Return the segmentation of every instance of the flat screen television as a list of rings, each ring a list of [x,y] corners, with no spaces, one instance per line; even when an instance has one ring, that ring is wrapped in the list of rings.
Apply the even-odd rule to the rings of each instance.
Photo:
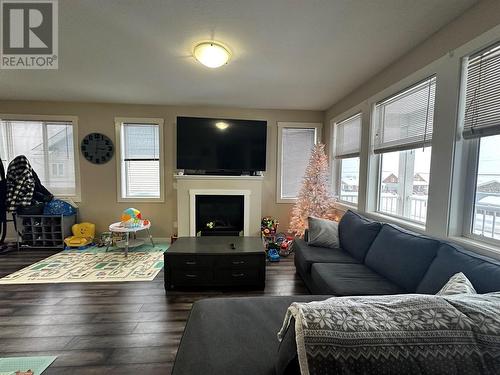
[[[177,169],[183,169],[193,173],[203,172],[208,173],[235,174],[246,172],[266,171],[266,153],[267,121],[183,117],[177,117]]]

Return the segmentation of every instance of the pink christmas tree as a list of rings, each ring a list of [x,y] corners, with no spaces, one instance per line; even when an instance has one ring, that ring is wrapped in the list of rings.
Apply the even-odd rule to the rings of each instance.
[[[312,216],[322,218],[332,218],[333,214],[333,206],[334,200],[330,193],[329,184],[329,170],[327,157],[324,150],[325,144],[318,144],[314,146],[303,180],[303,183],[297,201],[292,210],[292,214],[288,230],[298,236],[302,236],[307,226],[307,217]]]

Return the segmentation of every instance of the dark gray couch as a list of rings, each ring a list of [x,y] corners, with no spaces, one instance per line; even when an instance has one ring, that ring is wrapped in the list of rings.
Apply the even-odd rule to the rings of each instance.
[[[206,375],[225,374],[239,375],[297,374],[298,370],[294,348],[293,333],[280,344],[275,336],[282,324],[286,308],[294,301],[324,300],[330,296],[393,294],[400,293],[436,293],[454,273],[462,272],[468,277],[478,292],[483,293],[500,290],[500,262],[480,256],[448,243],[416,234],[391,225],[371,221],[348,210],[339,224],[340,249],[311,247],[304,241],[299,239],[294,242],[296,268],[310,290],[317,295],[302,296],[229,298],[202,300],[194,304],[179,347],[173,371],[174,375],[202,374]],[[290,349],[283,349],[288,344]]]
[[[309,246],[305,240],[297,239],[293,245],[296,269],[312,293],[341,296],[394,294],[407,293],[435,294],[456,272],[463,272],[480,294],[500,290],[500,262],[466,250],[456,245],[408,231],[396,226],[372,221],[349,210],[339,222],[339,232],[340,248],[336,249]]]

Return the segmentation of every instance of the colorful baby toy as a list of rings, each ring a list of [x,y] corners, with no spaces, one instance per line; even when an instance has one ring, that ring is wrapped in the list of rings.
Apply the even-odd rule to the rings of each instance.
[[[148,220],[144,220],[143,221],[142,216],[140,211],[134,208],[126,208],[128,209],[124,210],[121,216],[121,225],[124,227],[129,228],[133,228],[140,227],[147,224],[148,223],[144,223]]]

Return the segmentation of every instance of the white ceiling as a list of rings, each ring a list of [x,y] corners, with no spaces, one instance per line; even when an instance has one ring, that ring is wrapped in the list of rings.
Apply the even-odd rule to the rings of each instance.
[[[52,100],[194,105],[214,105],[243,107],[323,110],[344,96],[469,8],[477,0],[154,0],[59,0],[59,25],[60,48],[59,71],[0,71],[0,99]],[[207,69],[189,56],[195,42],[211,38],[222,41],[232,49],[234,56],[228,65],[216,70]]]

